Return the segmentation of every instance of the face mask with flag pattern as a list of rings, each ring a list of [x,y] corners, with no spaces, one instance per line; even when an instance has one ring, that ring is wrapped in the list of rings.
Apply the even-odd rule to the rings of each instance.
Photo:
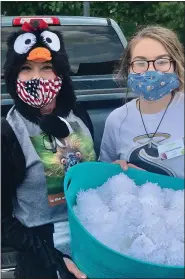
[[[30,105],[36,108],[41,108],[47,105],[57,96],[60,89],[61,89],[62,84],[62,80],[58,75],[55,79],[51,80],[47,80],[42,78],[34,79],[27,81],[22,81],[18,79],[17,80],[17,93],[21,100]]]

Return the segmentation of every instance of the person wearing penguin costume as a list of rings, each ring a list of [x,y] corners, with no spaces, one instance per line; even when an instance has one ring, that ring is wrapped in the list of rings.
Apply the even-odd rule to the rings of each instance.
[[[50,30],[46,22],[42,20],[36,20],[29,23],[25,22],[20,30],[11,34],[7,42],[7,54],[4,69],[4,76],[8,92],[14,100],[14,105],[10,110],[5,118],[1,119],[2,161],[2,241],[4,245],[14,248],[17,252],[17,265],[14,278],[23,279],[51,279],[59,276],[63,279],[82,278],[87,278],[76,266],[68,255],[64,254],[53,246],[54,223],[67,221],[67,209],[62,185],[65,173],[71,166],[84,161],[95,161],[95,155],[93,144],[93,127],[89,115],[76,100],[70,76],[70,68],[62,36],[59,32]]]

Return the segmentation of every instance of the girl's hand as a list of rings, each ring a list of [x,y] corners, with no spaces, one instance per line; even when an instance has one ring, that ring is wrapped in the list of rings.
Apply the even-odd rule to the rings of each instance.
[[[79,279],[82,278],[87,278],[87,276],[80,271],[72,260],[69,259],[64,257],[65,258],[63,258],[66,265],[68,269],[71,273],[75,275],[75,277]]]
[[[124,170],[127,170],[129,168],[127,167],[135,168],[141,170],[145,170],[143,169],[138,167],[133,164],[129,163],[128,163],[124,160],[117,160],[113,162],[113,164],[117,164],[121,166],[120,167]]]

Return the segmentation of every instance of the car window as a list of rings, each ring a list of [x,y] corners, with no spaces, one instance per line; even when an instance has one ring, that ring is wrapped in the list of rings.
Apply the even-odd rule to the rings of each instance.
[[[110,26],[52,26],[51,29],[61,31],[63,34],[66,50],[68,55],[71,68],[71,76],[95,75],[99,75],[112,74],[115,64],[119,59],[124,50],[123,46],[121,42],[114,29]],[[2,39],[1,47],[2,67],[5,61],[6,49],[6,41],[9,34],[13,31],[17,31],[21,27],[2,27],[1,32],[1,41]]]

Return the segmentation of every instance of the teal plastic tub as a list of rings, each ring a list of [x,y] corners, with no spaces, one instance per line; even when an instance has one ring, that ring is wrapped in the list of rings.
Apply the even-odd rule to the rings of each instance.
[[[70,169],[66,175],[64,185],[66,199],[67,201],[71,234],[71,247],[73,259],[79,268],[81,270],[90,278],[184,278],[184,266],[180,267],[168,266],[150,263],[135,259],[131,257],[120,254],[107,247],[95,239],[81,224],[73,212],[73,207],[76,203],[76,195],[80,189],[86,190],[90,188],[96,188],[100,186],[111,177],[122,172],[126,173],[129,177],[133,179],[137,185],[141,185],[147,181],[158,183],[163,188],[171,188],[177,190],[184,189],[184,179],[175,178],[130,168],[128,171],[124,172],[118,165],[103,163],[81,163]]]

